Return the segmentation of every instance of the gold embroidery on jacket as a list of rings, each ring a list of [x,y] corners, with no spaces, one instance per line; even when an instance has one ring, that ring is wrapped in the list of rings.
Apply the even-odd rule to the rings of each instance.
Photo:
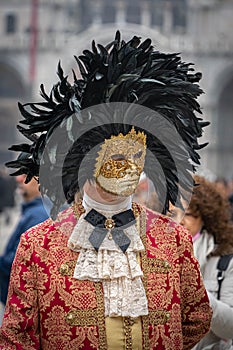
[[[163,310],[151,310],[149,314],[149,323],[153,325],[159,325],[167,323],[170,318],[170,312]]]
[[[145,248],[145,249],[141,254],[141,260],[143,275],[143,283],[148,299],[147,280],[148,276],[147,253],[147,247],[146,226],[146,213],[145,211],[142,207],[140,213],[139,226],[139,230],[142,241]],[[143,350],[149,350],[149,317],[147,316],[142,316],[142,323],[143,343]]]
[[[171,268],[171,267],[168,261],[155,258],[148,258],[148,271],[152,273],[162,273],[166,274]]]
[[[97,312],[96,310],[98,321],[99,343],[99,350],[107,350],[107,341],[105,325],[104,303],[104,299],[102,285],[99,281],[99,283],[95,283],[95,287],[97,304]]]
[[[39,301],[40,323],[40,335],[41,349],[56,349],[58,343],[60,348],[66,349],[68,343],[70,349],[82,349],[85,342],[90,342],[90,348],[102,350],[107,350],[105,328],[104,303],[102,285],[88,281],[76,281],[72,278],[59,274],[58,270],[62,263],[76,260],[77,254],[67,249],[67,237],[55,226],[51,227],[51,219],[45,223],[31,229],[27,235],[22,237],[20,248],[17,253],[17,264],[13,265],[12,280],[9,290],[9,299],[14,312],[10,311],[10,307],[6,307],[5,330],[11,339],[15,339],[25,350],[34,348],[34,341],[29,338],[29,334],[22,333],[21,328],[25,323],[25,313],[31,321],[31,331],[38,330],[38,317],[34,307]],[[198,264],[192,256],[192,244],[183,228],[179,227],[172,230],[168,228],[165,231],[165,226],[170,225],[166,218],[155,218],[149,225],[148,240],[146,236],[146,213],[143,208],[140,217],[140,230],[143,242],[148,251],[149,256],[159,257],[162,261],[167,259],[171,267],[167,274],[163,273],[156,273],[149,271],[147,252],[141,253],[141,260],[144,276],[143,281],[147,295],[150,315],[142,317],[143,321],[143,349],[146,350],[158,347],[168,350],[181,349],[182,345],[184,350],[190,349],[208,330],[210,317],[210,310],[207,298],[204,293],[204,286],[196,269],[190,269],[190,265]],[[73,309],[85,309],[97,311],[96,323],[90,326],[78,327],[79,326],[69,327],[66,321],[66,314]],[[161,324],[157,325],[149,322],[158,322],[155,316],[158,309],[171,313],[166,325]],[[13,289],[17,296],[12,299]],[[183,323],[181,330],[181,314]],[[69,218],[70,212],[65,214]],[[10,324],[7,330],[6,324]],[[16,312],[17,318],[13,317]]]

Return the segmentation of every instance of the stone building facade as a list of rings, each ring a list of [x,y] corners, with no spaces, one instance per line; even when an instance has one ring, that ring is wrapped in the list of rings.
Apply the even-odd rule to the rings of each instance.
[[[160,50],[167,52],[179,51],[185,61],[195,62],[195,68],[204,74],[200,85],[206,93],[200,97],[204,118],[211,121],[211,126],[207,128],[202,142],[208,141],[210,145],[202,151],[202,167],[214,176],[222,176],[228,178],[233,176],[233,40],[232,32],[233,0],[50,0],[2,0],[0,6],[0,165],[13,156],[7,149],[10,144],[19,141],[19,136],[15,130],[15,124],[20,118],[17,106],[17,100],[22,102],[30,100],[38,101],[39,86],[43,82],[48,91],[56,80],[56,66],[60,58],[65,71],[68,75],[75,64],[73,55],[79,55],[95,37],[96,42],[109,42],[113,37],[116,29],[120,29],[124,34],[125,39],[129,39],[132,35],[137,34],[143,38],[151,37],[156,47]]]

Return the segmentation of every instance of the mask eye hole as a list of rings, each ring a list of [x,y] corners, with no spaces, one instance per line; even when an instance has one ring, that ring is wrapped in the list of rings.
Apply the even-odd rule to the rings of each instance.
[[[141,150],[135,154],[134,157],[135,159],[136,157],[136,159],[141,157],[142,155],[142,150]]]
[[[111,158],[111,159],[116,160],[125,160],[127,159],[123,156],[125,155],[119,154],[114,154],[116,155],[112,155]]]

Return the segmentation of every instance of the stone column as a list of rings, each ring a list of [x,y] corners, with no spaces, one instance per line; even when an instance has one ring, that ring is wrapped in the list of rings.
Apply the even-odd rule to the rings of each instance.
[[[116,23],[121,24],[126,23],[126,15],[125,2],[123,1],[118,1],[116,4]]]
[[[149,5],[148,1],[145,0],[140,3],[141,5],[141,24],[145,26],[150,27],[151,23],[151,14],[149,10]]]

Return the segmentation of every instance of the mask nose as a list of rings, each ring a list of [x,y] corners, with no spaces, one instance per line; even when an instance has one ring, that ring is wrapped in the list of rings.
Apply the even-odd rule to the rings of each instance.
[[[137,166],[133,161],[129,160],[128,162],[129,168],[127,169],[127,173],[130,174],[131,174],[131,176],[135,175],[140,176],[141,172],[142,172],[140,168],[140,167]]]

